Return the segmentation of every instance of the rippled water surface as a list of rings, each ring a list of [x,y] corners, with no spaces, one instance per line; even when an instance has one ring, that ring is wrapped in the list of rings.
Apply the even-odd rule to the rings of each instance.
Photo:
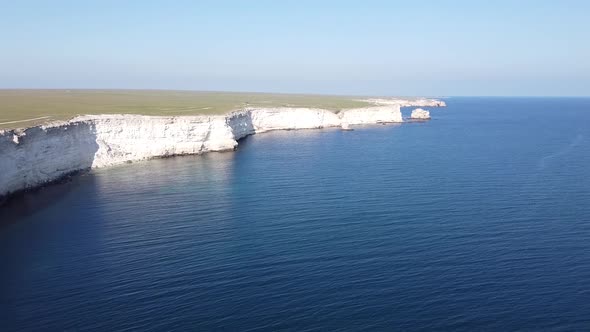
[[[96,171],[11,201],[0,210],[0,318],[2,331],[31,330],[258,330],[517,330],[587,330],[590,326],[590,99],[450,98],[446,109],[432,109],[433,121],[398,125],[357,127],[355,131],[320,130],[272,132],[243,139],[239,151],[151,161]]]

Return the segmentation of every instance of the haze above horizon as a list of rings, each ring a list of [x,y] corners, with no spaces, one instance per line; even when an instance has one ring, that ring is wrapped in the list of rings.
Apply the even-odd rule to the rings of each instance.
[[[590,44],[586,42],[590,28],[590,3],[583,1],[497,1],[488,4],[470,1],[314,1],[173,1],[95,1],[25,1],[3,3],[0,24],[3,47],[0,57],[0,88],[149,89],[236,91],[361,95],[546,96],[590,96]]]

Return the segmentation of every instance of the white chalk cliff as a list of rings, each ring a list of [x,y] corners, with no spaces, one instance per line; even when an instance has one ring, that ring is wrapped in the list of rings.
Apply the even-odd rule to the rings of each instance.
[[[430,112],[426,110],[419,108],[412,110],[410,118],[412,119],[416,119],[425,120],[432,118],[430,116]]]
[[[42,185],[74,172],[97,167],[102,167],[166,156],[199,154],[211,151],[233,150],[237,147],[239,139],[252,134],[273,130],[292,129],[309,129],[374,123],[403,122],[400,106],[409,106],[404,103],[374,103],[378,106],[344,110],[338,113],[322,109],[302,108],[258,108],[246,109],[219,116],[151,116],[129,115],[90,115],[77,117],[69,121],[53,123],[21,130],[0,130],[0,196]],[[413,106],[440,106],[441,102],[432,100],[428,103],[423,100]]]
[[[444,101],[433,99],[427,99],[423,98],[411,99],[389,98],[374,98],[372,99],[364,99],[361,101],[366,101],[372,103],[376,105],[398,105],[402,107],[410,107],[414,106],[419,107],[445,107],[446,103]]]

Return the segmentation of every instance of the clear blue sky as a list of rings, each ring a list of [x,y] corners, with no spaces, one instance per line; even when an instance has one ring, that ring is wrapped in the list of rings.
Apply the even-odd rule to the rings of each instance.
[[[590,1],[558,0],[462,1],[349,1],[343,0],[249,1],[120,1],[0,0],[0,88],[132,88],[293,92],[388,95],[590,95]]]

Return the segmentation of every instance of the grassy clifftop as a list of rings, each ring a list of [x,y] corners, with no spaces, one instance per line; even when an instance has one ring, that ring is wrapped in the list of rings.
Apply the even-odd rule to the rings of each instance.
[[[368,106],[369,103],[357,100],[353,97],[313,95],[213,92],[148,90],[0,90],[0,129],[6,129],[32,126],[54,120],[66,120],[81,114],[131,114],[154,115],[201,115],[224,114],[230,111],[248,106],[257,107],[275,107],[279,106],[298,107],[314,107],[337,111],[344,109]]]

